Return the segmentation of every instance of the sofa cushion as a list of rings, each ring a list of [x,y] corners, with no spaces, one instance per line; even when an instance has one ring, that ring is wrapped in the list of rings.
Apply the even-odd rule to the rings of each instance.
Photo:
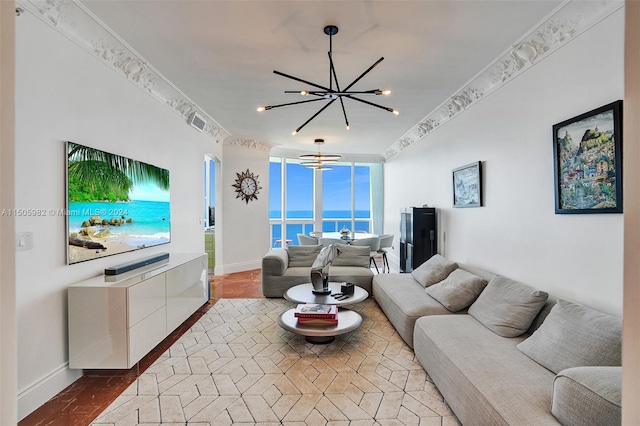
[[[338,248],[341,253],[334,259],[331,265],[334,266],[355,266],[369,268],[369,262],[370,250],[369,246],[356,246],[341,244],[337,244]]]
[[[498,336],[469,315],[458,314],[421,317],[416,321],[414,332],[414,354],[463,425],[526,426],[559,425],[550,412],[552,385],[555,375],[517,350],[515,345],[522,341],[523,337],[505,338]]]
[[[456,312],[466,308],[473,303],[487,285],[487,281],[480,277],[464,270],[460,269],[456,269],[446,278],[440,282],[426,288],[425,292],[438,301],[450,311]]]
[[[300,246],[291,246],[287,247],[289,258],[289,267],[311,267],[321,250],[323,246],[304,245]]]
[[[622,425],[621,406],[622,367],[577,367],[561,371],[554,380],[551,412],[563,425],[568,426],[597,425],[606,426]]]
[[[458,266],[455,262],[447,260],[442,256],[438,254],[433,255],[433,256],[411,272],[411,276],[417,281],[425,287],[430,286],[439,282],[446,278],[451,272],[455,270]]]
[[[413,334],[415,321],[419,318],[426,315],[450,315],[451,313],[440,303],[427,294],[421,284],[414,280],[410,273],[391,273],[374,275],[372,282],[373,297],[398,333],[409,346],[413,348]]]
[[[491,280],[477,299],[470,307],[468,313],[488,328],[497,334],[504,337],[514,337],[525,333],[540,310],[544,305],[548,297],[546,292],[536,290],[531,287],[505,277],[498,275]]]
[[[584,366],[621,366],[622,323],[621,319],[569,301],[559,300],[539,328],[527,339],[518,345],[518,349],[535,361],[539,363],[555,373],[568,368]]]

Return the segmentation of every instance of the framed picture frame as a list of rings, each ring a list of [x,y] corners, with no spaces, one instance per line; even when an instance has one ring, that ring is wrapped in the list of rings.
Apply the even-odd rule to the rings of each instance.
[[[622,195],[622,100],[614,102],[553,125],[555,214],[566,214],[623,213]]]
[[[480,160],[457,168],[452,170],[453,196],[453,207],[457,208],[478,207],[482,207],[482,169]]]

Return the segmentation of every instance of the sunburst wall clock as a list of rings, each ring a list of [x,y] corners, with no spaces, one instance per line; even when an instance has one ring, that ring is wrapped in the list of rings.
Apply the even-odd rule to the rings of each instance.
[[[247,205],[249,201],[258,199],[257,195],[262,188],[259,184],[259,175],[255,175],[248,170],[247,168],[246,172],[236,173],[237,177],[234,184],[231,186],[235,188],[236,194],[236,198],[243,199]]]

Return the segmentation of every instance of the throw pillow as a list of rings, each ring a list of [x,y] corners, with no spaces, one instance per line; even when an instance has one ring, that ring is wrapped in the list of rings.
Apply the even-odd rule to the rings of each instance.
[[[323,246],[302,245],[304,246],[291,246],[287,247],[289,258],[289,267],[310,267],[313,263],[317,256],[320,252]]]
[[[526,285],[502,276],[496,276],[489,283],[474,303],[470,306],[468,313],[492,331],[503,337],[516,337],[527,331],[536,316],[544,305],[548,297],[546,292],[536,290]]]
[[[568,368],[586,366],[621,366],[622,323],[621,319],[569,301],[559,300],[539,327],[532,335],[516,346],[520,351],[538,363],[557,374],[561,371]]]
[[[341,253],[333,261],[331,265],[334,266],[353,266],[369,268],[370,246],[356,246],[341,244],[336,244]]]
[[[417,281],[425,287],[430,286],[439,282],[446,278],[451,272],[458,268],[457,263],[448,260],[439,254],[435,254],[429,259],[411,272],[411,276]]]
[[[487,285],[487,281],[480,277],[462,269],[456,269],[446,278],[440,282],[426,288],[425,292],[446,307],[449,311],[456,312],[466,308],[473,303]]]

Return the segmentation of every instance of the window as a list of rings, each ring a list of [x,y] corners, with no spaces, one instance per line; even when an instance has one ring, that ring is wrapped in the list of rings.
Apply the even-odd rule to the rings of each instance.
[[[284,238],[291,244],[298,245],[297,233],[310,234],[314,229],[326,232],[334,232],[346,227],[351,230],[374,232],[374,223],[382,223],[382,196],[373,194],[373,182],[379,183],[382,175],[382,164],[374,163],[340,163],[331,166],[332,170],[316,172],[301,165],[297,159],[287,159],[273,156],[270,160],[270,202],[271,236],[272,246],[283,246],[282,230],[286,231]],[[375,215],[380,217],[374,222]]]
[[[296,160],[286,159],[286,219],[313,219],[314,195],[313,187],[314,183],[313,170],[302,165]]]

